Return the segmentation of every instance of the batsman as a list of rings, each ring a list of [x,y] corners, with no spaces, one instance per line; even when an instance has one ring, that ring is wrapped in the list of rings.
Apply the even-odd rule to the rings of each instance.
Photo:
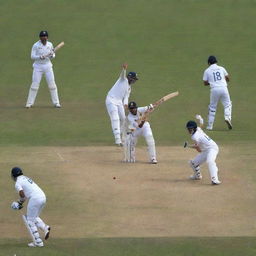
[[[127,117],[128,125],[128,130],[126,138],[124,147],[125,153],[125,161],[128,162],[135,162],[135,149],[137,142],[139,136],[143,136],[145,139],[148,147],[149,159],[151,164],[157,164],[155,144],[155,142],[149,122],[147,120],[147,113],[148,113],[154,109],[154,105],[152,103],[148,106],[142,107],[138,107],[136,103],[132,101],[128,105],[129,113]]]

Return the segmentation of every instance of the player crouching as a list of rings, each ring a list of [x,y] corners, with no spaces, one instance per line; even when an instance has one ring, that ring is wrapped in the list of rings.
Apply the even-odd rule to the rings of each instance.
[[[32,242],[27,245],[30,247],[43,247],[44,245],[39,233],[38,228],[44,232],[45,241],[49,238],[50,230],[50,226],[44,223],[42,219],[39,216],[42,210],[46,203],[46,197],[44,193],[40,187],[30,178],[23,175],[23,171],[18,167],[14,167],[11,171],[11,176],[15,182],[15,187],[20,197],[18,201],[11,204],[12,209],[19,210],[23,208],[23,204],[28,198],[27,211],[27,215],[22,215],[24,223],[27,228],[32,239]]]
[[[135,162],[135,149],[137,142],[139,136],[143,136],[145,139],[148,147],[148,151],[150,160],[150,163],[155,164],[157,164],[155,145],[155,141],[152,132],[149,122],[147,120],[147,114],[155,108],[152,104],[150,106],[142,107],[137,107],[137,104],[134,102],[130,102],[128,105],[129,113],[127,117],[128,125],[128,130],[127,135],[125,141],[124,149],[125,153],[125,161],[128,162]]]
[[[206,162],[208,166],[209,173],[211,178],[212,185],[218,185],[222,183],[218,178],[218,169],[215,161],[219,151],[218,145],[209,137],[206,135],[200,127],[198,127],[196,121],[187,121],[186,127],[191,136],[191,139],[196,143],[192,145],[188,145],[186,141],[183,147],[187,147],[196,149],[199,153],[194,159],[189,161],[190,165],[194,172],[194,174],[190,176],[190,179],[197,180],[201,180],[202,178],[200,169],[200,165]],[[196,115],[196,117],[199,121],[202,128],[203,125],[203,120],[200,115]]]

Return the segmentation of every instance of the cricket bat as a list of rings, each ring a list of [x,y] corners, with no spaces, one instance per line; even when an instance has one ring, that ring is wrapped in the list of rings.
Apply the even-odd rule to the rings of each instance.
[[[54,53],[64,46],[65,44],[63,41],[57,45],[53,50]],[[46,57],[50,57],[48,56],[52,55],[52,50],[50,53],[45,56]]]
[[[157,101],[153,104],[155,106],[153,107],[158,107],[160,105],[164,102],[170,99],[179,95],[179,92],[177,91],[166,95]]]
[[[154,107],[154,109],[149,109],[151,110],[146,111],[141,117],[139,120],[139,122],[143,121],[147,121],[150,113],[152,113],[155,108],[162,104],[164,102],[170,99],[179,95],[179,92],[177,91],[166,95],[151,105],[155,106]]]

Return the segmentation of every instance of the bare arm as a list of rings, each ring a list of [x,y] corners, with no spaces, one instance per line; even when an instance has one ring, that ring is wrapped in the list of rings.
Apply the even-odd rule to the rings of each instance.
[[[20,190],[19,192],[20,200],[19,201],[21,204],[25,202],[26,198],[23,190]]]
[[[210,85],[208,81],[203,81],[204,85],[206,86]]]
[[[201,152],[201,151],[200,147],[196,144],[192,144],[194,145],[191,145],[191,148],[195,149],[199,152]]]
[[[201,152],[201,151],[200,147],[196,144],[188,144],[187,140],[184,144],[184,148],[191,148],[195,149],[199,152]]]
[[[229,76],[225,76],[226,83],[227,82],[231,81],[230,80]]]

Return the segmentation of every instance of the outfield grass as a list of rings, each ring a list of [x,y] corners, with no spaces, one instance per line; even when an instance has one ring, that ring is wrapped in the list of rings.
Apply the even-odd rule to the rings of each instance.
[[[12,239],[14,240],[0,240],[1,251],[0,252],[0,256],[12,255],[41,256],[68,256],[72,255],[81,256],[79,255],[96,256],[100,255],[109,256],[162,256],[221,256],[239,256],[243,255],[250,256],[254,256],[256,249],[256,239],[250,237],[246,238],[238,237],[227,237],[223,238],[219,237],[205,237],[201,238],[98,238],[76,239],[55,239],[50,241],[46,248],[27,248],[24,240]]]
[[[208,55],[215,54],[231,74],[230,91],[234,108],[233,115],[234,131],[227,133],[223,118],[222,109],[219,105],[213,137],[220,143],[242,140],[255,140],[254,123],[254,115],[256,108],[254,101],[255,92],[254,69],[256,61],[253,57],[255,43],[255,1],[249,0],[235,1],[231,0],[221,1],[190,0],[154,1],[137,0],[123,1],[112,0],[104,1],[54,1],[46,0],[28,1],[1,1],[1,18],[0,30],[3,36],[0,44],[2,64],[0,71],[1,110],[1,145],[30,145],[111,145],[113,141],[110,125],[104,103],[106,94],[118,77],[121,63],[128,61],[130,70],[138,71],[140,79],[135,86],[130,99],[137,101],[139,105],[149,104],[169,92],[179,90],[180,96],[165,104],[152,115],[151,122],[157,143],[162,145],[179,144],[184,138],[184,125],[188,119],[192,119],[197,112],[206,117],[209,100],[209,90],[202,85],[202,75]],[[24,108],[29,86],[31,82],[32,64],[29,57],[32,44],[37,40],[38,31],[46,28],[54,45],[63,40],[67,43],[59,52],[54,62],[56,81],[59,87],[62,109],[52,109],[48,92],[44,81],[41,86],[35,108],[27,111]]]

